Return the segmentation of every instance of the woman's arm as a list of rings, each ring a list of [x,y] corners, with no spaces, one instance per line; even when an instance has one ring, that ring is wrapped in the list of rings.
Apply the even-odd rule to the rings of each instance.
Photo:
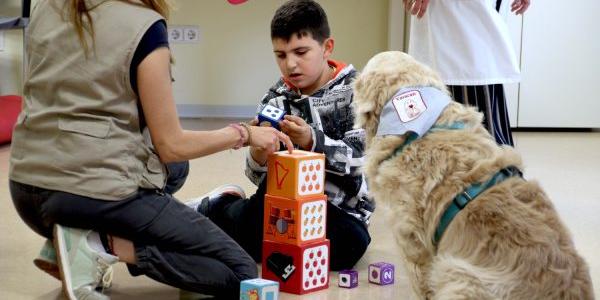
[[[211,154],[234,147],[244,138],[236,128],[230,127],[208,131],[197,131],[183,130],[179,121],[173,95],[169,65],[170,61],[170,50],[164,47],[155,50],[142,61],[137,70],[139,95],[143,110],[155,149],[164,163],[193,159]],[[290,152],[294,148],[288,136],[272,128],[251,126],[248,127],[249,141],[252,146],[275,151],[280,141],[286,144]]]

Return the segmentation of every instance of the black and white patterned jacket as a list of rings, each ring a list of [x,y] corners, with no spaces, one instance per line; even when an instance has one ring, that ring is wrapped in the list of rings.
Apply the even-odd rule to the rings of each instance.
[[[331,203],[357,218],[368,225],[370,216],[376,205],[368,195],[366,181],[361,170],[364,160],[364,143],[365,135],[362,129],[353,130],[354,116],[351,105],[353,97],[353,92],[351,84],[357,74],[353,66],[330,60],[329,64],[338,67],[338,73],[333,79],[311,95],[301,95],[292,89],[281,78],[275,85],[271,87],[258,106],[257,113],[266,105],[271,105],[286,110],[288,114],[296,115],[304,119],[312,127],[313,141],[313,152],[324,153],[326,157],[326,176],[325,193]],[[261,166],[251,158],[248,152],[246,159],[246,175],[254,183],[258,185],[263,179],[266,173],[266,166]]]

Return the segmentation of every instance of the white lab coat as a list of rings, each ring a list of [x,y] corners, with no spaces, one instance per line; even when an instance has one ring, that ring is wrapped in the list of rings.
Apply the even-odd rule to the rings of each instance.
[[[495,9],[495,0],[431,0],[424,16],[420,19],[412,16],[409,45],[409,54],[440,72],[444,83],[448,85],[484,85],[516,82],[520,80],[518,64],[511,42],[507,26],[501,16]]]

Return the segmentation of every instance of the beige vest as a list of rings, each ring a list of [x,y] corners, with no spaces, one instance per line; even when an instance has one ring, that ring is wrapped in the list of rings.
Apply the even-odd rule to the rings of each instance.
[[[163,188],[166,180],[166,169],[157,156],[145,142],[139,128],[138,99],[130,84],[129,70],[133,55],[143,35],[152,24],[162,18],[158,13],[143,6],[116,0],[87,0],[88,7],[96,7],[91,11],[95,32],[95,55],[92,51],[87,59],[72,25],[62,17],[61,9],[65,0],[39,1],[33,12],[28,31],[27,48],[27,78],[24,89],[24,107],[15,127],[11,151],[9,176],[11,180],[52,190],[57,190],[104,200],[119,200],[133,194],[140,188]]]

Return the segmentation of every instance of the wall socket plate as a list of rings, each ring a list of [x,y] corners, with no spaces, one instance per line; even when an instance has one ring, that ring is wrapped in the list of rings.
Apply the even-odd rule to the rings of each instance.
[[[200,43],[200,39],[201,39],[199,26],[190,26],[178,25],[168,26],[169,43],[177,44],[178,43]]]

